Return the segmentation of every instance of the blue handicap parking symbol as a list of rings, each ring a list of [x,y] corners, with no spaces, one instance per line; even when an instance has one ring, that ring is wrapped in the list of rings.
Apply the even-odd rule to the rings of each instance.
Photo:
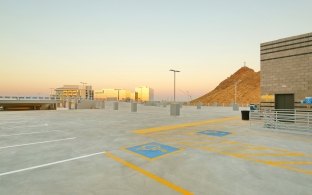
[[[211,130],[208,130],[199,132],[200,134],[204,134],[212,136],[216,136],[220,137],[225,136],[232,133],[228,132],[220,131]]]
[[[127,150],[134,152],[148,158],[150,158],[152,159],[178,150],[180,149],[167,145],[161,144],[156,142],[153,142],[149,143],[127,148]]]

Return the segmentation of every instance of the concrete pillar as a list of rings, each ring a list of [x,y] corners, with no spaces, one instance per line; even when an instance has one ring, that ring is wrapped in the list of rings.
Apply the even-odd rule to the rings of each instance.
[[[238,111],[239,109],[239,105],[237,104],[233,104],[233,111]]]
[[[118,102],[113,102],[113,110],[118,110]]]
[[[131,102],[131,112],[137,112],[137,103],[135,102]]]
[[[176,103],[172,103],[170,106],[170,115],[173,116],[179,116],[180,114],[180,104]]]

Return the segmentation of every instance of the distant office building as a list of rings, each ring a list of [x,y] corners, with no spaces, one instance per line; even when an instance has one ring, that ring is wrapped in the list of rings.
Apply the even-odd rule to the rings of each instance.
[[[81,99],[88,100],[93,100],[94,98],[94,91],[92,90],[92,86],[82,85],[84,86],[76,85],[64,85],[63,87],[57,88],[55,90],[55,95],[57,98],[64,99],[72,99],[83,100]]]
[[[312,33],[299,35],[268,42],[261,44],[261,106],[264,107],[279,109],[290,109],[308,107],[301,101],[307,97],[312,97]]]
[[[136,101],[144,102],[149,101],[153,101],[154,99],[154,90],[152,88],[144,86],[140,87],[135,88],[134,99]]]
[[[123,89],[104,89],[100,90],[96,90],[95,93],[95,99],[98,100],[110,100],[114,101],[118,100],[125,101],[129,101],[131,98],[131,92],[129,90]]]

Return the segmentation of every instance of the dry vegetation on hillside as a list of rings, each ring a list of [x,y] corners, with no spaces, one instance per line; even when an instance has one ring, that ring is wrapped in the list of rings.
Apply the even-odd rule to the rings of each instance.
[[[260,102],[260,72],[255,72],[254,70],[247,67],[242,67],[236,72],[232,75],[220,83],[215,89],[208,93],[198,98],[191,101],[192,104],[195,104],[199,102],[206,104],[210,103],[210,104],[214,103],[223,104],[230,104],[234,102],[235,86],[235,82],[239,81],[237,85],[237,103],[241,104],[258,103]]]

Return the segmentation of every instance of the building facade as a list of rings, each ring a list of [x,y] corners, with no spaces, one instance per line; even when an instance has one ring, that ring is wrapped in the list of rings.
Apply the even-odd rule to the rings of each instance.
[[[56,97],[62,99],[60,100],[67,99],[86,100],[93,100],[94,98],[94,91],[92,90],[92,86],[82,85],[84,86],[76,85],[64,85],[63,87],[57,88],[55,90],[55,95]]]
[[[153,101],[154,99],[154,90],[152,88],[145,86],[141,86],[143,87],[139,87],[135,88],[134,99],[136,101],[142,102]]]
[[[118,101],[116,100],[123,101],[130,101],[131,97],[131,92],[129,90],[123,89],[104,89],[100,90],[96,90],[95,93],[95,99],[98,100],[105,100]]]
[[[284,109],[305,108],[310,106],[304,104],[303,100],[308,97],[312,97],[312,33],[308,33],[302,35],[290,37],[264,43],[262,43],[260,47],[261,71],[261,107],[266,108]]]

